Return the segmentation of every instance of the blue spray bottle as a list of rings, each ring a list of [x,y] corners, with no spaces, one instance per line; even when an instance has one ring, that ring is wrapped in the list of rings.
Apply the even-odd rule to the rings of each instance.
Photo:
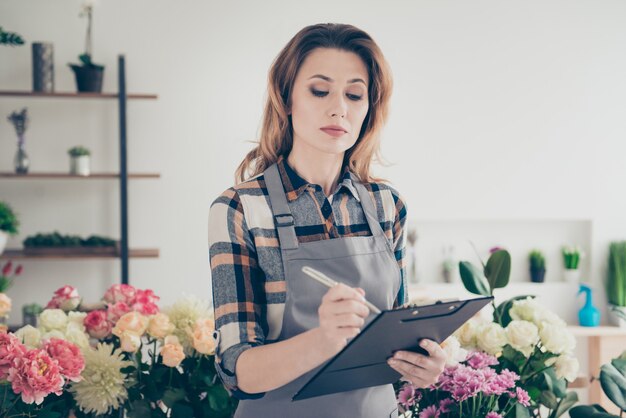
[[[588,286],[584,284],[580,284],[580,289],[578,295],[584,292],[586,293],[586,298],[585,305],[580,309],[579,314],[579,322],[581,326],[590,327],[594,327],[600,325],[600,313],[598,309],[592,304],[592,289]]]

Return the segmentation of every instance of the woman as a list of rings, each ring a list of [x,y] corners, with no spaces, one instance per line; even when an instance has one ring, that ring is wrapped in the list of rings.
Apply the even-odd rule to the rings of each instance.
[[[378,417],[398,416],[392,384],[292,402],[291,398],[321,365],[340,351],[363,327],[370,314],[363,296],[382,310],[405,304],[406,292],[402,271],[406,209],[396,190],[370,176],[370,163],[379,152],[379,134],[387,116],[392,84],[389,68],[380,50],[368,34],[351,25],[322,24],[305,27],[283,48],[270,69],[268,95],[259,145],[249,153],[236,171],[239,184],[223,193],[211,206],[209,221],[210,256],[216,325],[216,367],[225,385],[240,399],[235,417]],[[396,353],[388,364],[419,387],[434,383],[444,367],[445,355],[439,345],[431,341],[421,342],[430,356],[405,351]],[[342,282],[329,290],[300,272],[306,264]]]

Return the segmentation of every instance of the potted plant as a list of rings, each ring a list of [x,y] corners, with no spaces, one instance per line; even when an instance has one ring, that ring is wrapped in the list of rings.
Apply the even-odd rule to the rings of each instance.
[[[29,167],[29,159],[25,149],[25,140],[24,135],[29,123],[27,108],[23,108],[20,112],[14,111],[8,116],[8,119],[14,126],[18,139],[17,143],[18,147],[14,160],[14,165],[16,173],[21,174],[27,174]]]
[[[566,282],[577,283],[579,282],[580,276],[579,264],[580,260],[584,255],[581,249],[577,246],[564,246],[561,251],[563,258],[565,271],[564,272],[564,279]]]
[[[92,30],[93,0],[85,0],[82,5],[80,16],[87,16],[87,28],[85,52],[79,56],[80,64],[68,64],[75,73],[78,92],[95,92],[100,93],[102,89],[102,83],[104,70],[104,66],[92,62]]]
[[[90,174],[90,152],[87,148],[80,146],[74,146],[67,151],[70,156],[70,174],[76,175],[87,176]]]
[[[0,255],[4,251],[9,235],[16,235],[18,232],[19,222],[16,215],[8,204],[4,202],[0,201]]]
[[[622,327],[626,327],[626,241],[614,242],[610,244],[608,265],[607,274],[607,292],[609,307],[608,317],[610,322],[614,325]]]
[[[24,44],[24,40],[19,34],[12,32],[5,32],[0,26],[0,45],[19,46]]]
[[[529,255],[530,271],[531,277],[531,281],[535,283],[540,283],[544,282],[546,267],[545,257],[540,250],[532,250]]]

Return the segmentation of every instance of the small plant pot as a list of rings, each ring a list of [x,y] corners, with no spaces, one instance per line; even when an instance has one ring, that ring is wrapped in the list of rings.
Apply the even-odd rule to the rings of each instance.
[[[6,246],[8,239],[8,233],[7,233],[4,231],[0,230],[0,255],[2,254]]]
[[[81,66],[72,64],[71,67],[75,74],[76,82],[78,92],[93,92],[100,93],[102,90],[102,85],[104,68],[93,66]]]
[[[580,279],[580,270],[578,269],[565,269],[563,273],[563,277],[565,282],[572,283],[579,283]]]
[[[545,275],[546,269],[530,269],[531,282],[536,283],[543,283],[545,279]]]
[[[82,156],[74,157],[70,157],[70,174],[75,175],[86,176],[90,176],[90,158],[87,154]]]
[[[624,316],[626,316],[626,307],[618,306],[610,304],[608,306],[608,321],[610,325],[616,326],[622,328],[626,328],[626,320],[614,311],[617,310],[621,311]]]

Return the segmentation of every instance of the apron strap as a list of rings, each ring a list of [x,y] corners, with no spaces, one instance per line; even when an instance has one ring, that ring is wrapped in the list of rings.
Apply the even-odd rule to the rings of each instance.
[[[354,178],[351,174],[352,181],[355,186],[359,196],[364,213],[373,236],[383,236],[387,240],[382,229],[378,220],[377,212],[376,212],[373,200],[371,195],[362,183]]]
[[[290,210],[278,169],[275,163],[265,170],[264,175],[265,183],[269,194],[271,207],[273,214],[273,218],[277,229],[280,245],[282,249],[293,249],[298,248],[298,242],[295,230],[294,219]]]

